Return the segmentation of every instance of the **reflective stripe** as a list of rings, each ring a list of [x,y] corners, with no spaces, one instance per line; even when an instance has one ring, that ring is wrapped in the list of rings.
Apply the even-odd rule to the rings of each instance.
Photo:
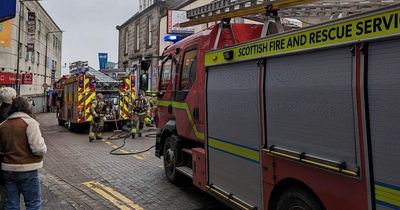
[[[383,183],[379,182],[375,182],[375,195],[377,202],[378,205],[381,205],[395,209],[400,209],[400,188],[398,187]]]
[[[163,101],[159,100],[157,103],[158,106],[162,106],[167,107],[170,105],[172,105],[172,107],[178,109],[182,109],[186,111],[188,118],[189,121],[195,134],[196,138],[200,140],[204,140],[205,139],[204,135],[205,136],[203,132],[198,131],[198,130],[195,124],[191,113],[187,103],[182,102],[168,101]]]
[[[241,157],[252,161],[259,162],[260,158],[258,153],[260,152],[255,149],[246,147],[241,145],[239,145],[224,141],[215,139],[216,138],[208,138],[208,146],[213,148],[219,150],[229,153],[233,155]]]
[[[85,113],[86,121],[90,121],[94,118],[93,117],[90,111],[91,103],[91,102],[95,97],[96,96],[95,92],[90,92],[92,93],[87,92],[86,95],[87,97],[85,101]]]

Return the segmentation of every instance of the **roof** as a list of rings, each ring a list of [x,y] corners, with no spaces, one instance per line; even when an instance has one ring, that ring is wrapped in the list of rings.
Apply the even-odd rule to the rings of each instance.
[[[117,30],[120,30],[121,28],[134,21],[138,18],[142,17],[142,14],[146,14],[147,11],[151,10],[156,7],[165,5],[165,2],[163,1],[157,0],[159,1],[156,1],[151,5],[144,10],[140,12],[135,13],[134,15],[122,24],[117,26]]]
[[[89,69],[86,73],[90,75],[95,77],[96,81],[102,83],[119,83],[119,81],[117,81],[108,76],[101,72],[91,67],[89,67]]]

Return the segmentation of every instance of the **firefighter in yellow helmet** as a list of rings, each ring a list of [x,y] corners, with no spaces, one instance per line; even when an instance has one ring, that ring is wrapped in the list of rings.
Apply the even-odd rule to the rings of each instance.
[[[145,119],[147,115],[148,104],[146,99],[144,95],[144,93],[141,93],[137,99],[133,100],[133,101],[130,107],[131,117],[131,125],[132,123],[131,132],[132,138],[135,138],[136,134],[138,134],[138,137],[141,137],[143,132],[144,122]],[[139,122],[139,128],[137,133],[137,131],[137,122]]]
[[[89,137],[89,141],[91,142],[96,139],[102,139],[102,133],[104,125],[104,118],[106,111],[106,103],[105,103],[103,95],[99,92],[96,96],[96,98],[92,101],[91,108],[90,110],[93,117],[93,118],[90,124]]]

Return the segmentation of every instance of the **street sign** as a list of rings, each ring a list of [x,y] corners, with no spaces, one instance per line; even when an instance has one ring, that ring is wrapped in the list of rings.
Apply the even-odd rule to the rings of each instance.
[[[192,27],[179,27],[178,24],[184,22],[188,21],[189,19],[186,18],[186,11],[182,10],[168,10],[167,22],[167,33],[170,34],[193,34],[194,32],[194,28]]]
[[[27,25],[28,23],[27,34],[27,51],[30,52],[34,52],[35,41],[36,27],[36,14],[33,12],[28,12],[28,20]]]
[[[43,83],[42,87],[46,89],[48,88],[48,84],[47,83]]]
[[[1,22],[14,18],[16,13],[16,0],[1,0],[0,13],[0,22]]]
[[[108,54],[106,53],[98,53],[99,63],[99,69],[106,69],[106,65],[108,61]]]

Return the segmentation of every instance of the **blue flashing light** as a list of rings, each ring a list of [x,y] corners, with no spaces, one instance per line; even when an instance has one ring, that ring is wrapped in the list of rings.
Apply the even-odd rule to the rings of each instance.
[[[183,37],[182,37],[178,35],[173,35],[167,34],[169,35],[164,36],[164,41],[169,42],[173,42],[174,44],[181,40],[182,40]]]

